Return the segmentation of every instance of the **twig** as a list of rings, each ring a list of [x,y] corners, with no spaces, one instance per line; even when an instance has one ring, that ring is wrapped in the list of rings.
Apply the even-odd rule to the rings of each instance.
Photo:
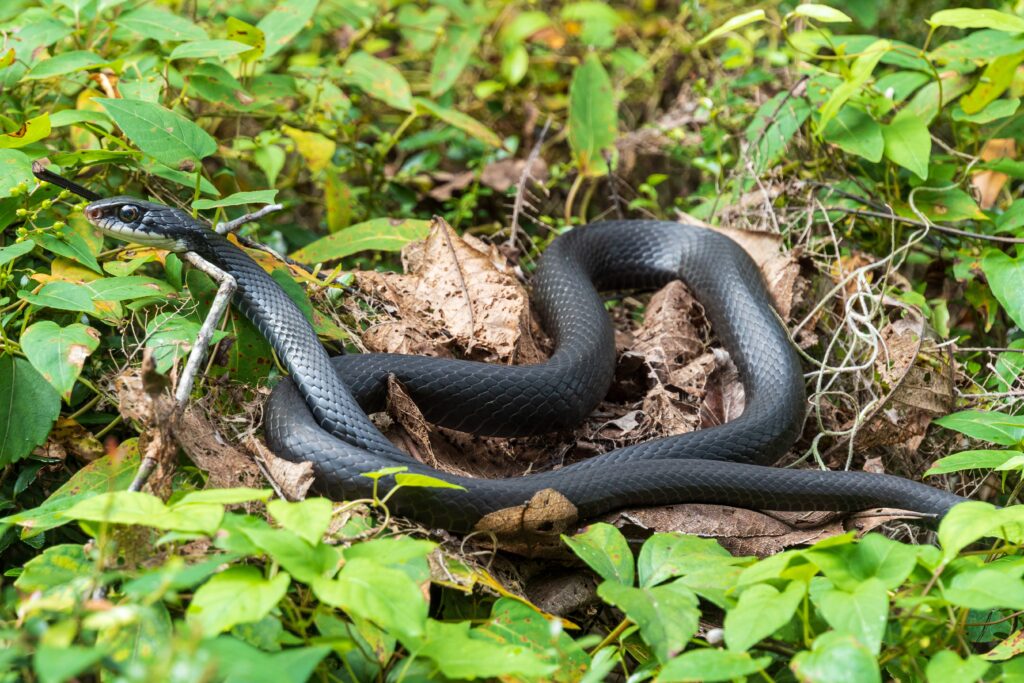
[[[879,211],[856,209],[832,206],[825,209],[829,211],[836,211],[857,216],[878,218],[891,220],[918,227],[925,227],[943,233],[973,239],[989,241],[1006,244],[1024,244],[1024,238],[1003,237],[971,232],[935,223],[928,223],[896,214]]]
[[[186,252],[181,255],[184,260],[219,283],[218,289],[210,309],[195,340],[175,393],[175,399],[182,409],[190,394],[198,371],[214,333],[229,305],[237,284],[233,276],[192,252]]]
[[[218,223],[214,228],[217,233],[224,234],[238,230],[242,225],[256,221],[272,213],[283,210],[283,204],[270,204],[254,212],[248,213],[240,217],[227,222]]]
[[[545,137],[550,127],[552,119],[549,115],[527,159],[517,184],[517,188],[513,205],[510,232],[507,245],[514,248],[519,229],[519,217],[522,211],[528,181],[533,180],[531,171],[533,164],[539,157]]]

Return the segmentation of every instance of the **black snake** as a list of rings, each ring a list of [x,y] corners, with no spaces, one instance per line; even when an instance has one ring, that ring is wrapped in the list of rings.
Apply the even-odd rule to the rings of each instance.
[[[265,432],[270,449],[287,460],[312,462],[319,491],[335,499],[368,497],[374,485],[365,473],[397,465],[465,488],[403,488],[388,502],[394,512],[430,526],[468,532],[488,514],[522,505],[541,490],[554,489],[571,502],[582,520],[625,506],[702,502],[774,510],[861,510],[880,506],[902,508],[938,518],[963,498],[929,486],[889,475],[769,467],[792,445],[801,430],[806,403],[800,363],[783,325],[776,319],[757,267],[737,243],[711,230],[669,222],[632,220],[606,221],[568,230],[548,246],[532,280],[533,303],[556,348],[549,361],[537,365],[513,366],[393,354],[361,354],[329,358],[302,312],[259,265],[231,242],[180,210],[124,196],[91,202],[85,213],[95,225],[117,238],[194,253],[236,278],[235,304],[271,344],[291,378],[277,384],[265,409]],[[366,414],[383,408],[389,374],[399,379],[429,421],[453,429],[498,436],[533,434],[574,426],[603,398],[612,380],[615,361],[613,329],[597,290],[656,288],[674,279],[684,280],[704,306],[714,330],[739,370],[747,405],[741,416],[727,424],[618,449],[560,469],[506,479],[482,479],[453,476],[421,464],[382,436]]]

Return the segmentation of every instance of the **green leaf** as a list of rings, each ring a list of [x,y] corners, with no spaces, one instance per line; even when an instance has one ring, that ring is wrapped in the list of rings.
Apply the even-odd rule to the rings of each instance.
[[[63,683],[74,678],[91,669],[106,656],[106,652],[103,648],[71,645],[57,647],[42,644],[35,652],[33,658],[33,667],[40,683]]]
[[[407,487],[434,488],[445,488],[449,489],[466,490],[463,486],[447,481],[438,477],[417,473],[397,473],[395,476],[396,485]]]
[[[875,656],[864,646],[851,636],[841,634],[834,632],[828,632],[816,637],[811,651],[803,651],[796,654],[793,658],[791,666],[798,680],[807,683],[833,683],[837,681],[847,681],[859,683],[881,683],[881,677]]]
[[[287,46],[311,19],[317,7],[319,0],[285,0],[281,2],[274,2],[274,8],[257,23],[257,27],[264,32],[266,43],[263,59],[268,59]]]
[[[743,591],[735,608],[727,612],[724,623],[725,640],[730,651],[745,651],[787,624],[793,616],[801,602],[806,591],[806,586],[802,581],[789,581],[785,591],[781,592],[769,584],[756,584]]]
[[[272,489],[260,489],[245,487],[217,489],[209,489],[190,491],[173,503],[172,508],[193,504],[205,504],[234,505],[251,502],[268,500],[274,493]]]
[[[445,677],[453,679],[466,679],[508,677],[525,677],[531,680],[540,680],[555,671],[554,665],[543,662],[531,649],[520,644],[497,643],[485,636],[476,636],[480,629],[470,630],[470,622],[446,623],[429,619],[426,626],[425,644],[415,655],[431,659]]]
[[[494,602],[488,622],[471,633],[475,636],[485,636],[506,646],[520,647],[524,646],[546,662],[557,666],[557,670],[547,679],[562,683],[573,683],[579,681],[584,672],[589,672],[592,676],[596,666],[583,648],[563,630],[551,628],[553,624],[531,607],[513,599],[503,597]],[[603,675],[598,680],[604,680]]]
[[[37,446],[44,442],[60,411],[60,396],[52,387],[32,366],[27,360],[6,355],[0,355],[0,466],[5,466],[26,456]]]
[[[939,11],[935,13],[929,18],[928,23],[933,26],[946,26],[964,29],[973,28],[991,29],[1011,33],[1024,33],[1024,18],[1008,13],[1002,12],[992,9],[977,9],[959,8]]]
[[[992,102],[976,113],[969,114],[964,111],[963,107],[959,105],[952,110],[952,117],[954,121],[966,121],[979,124],[987,123],[1013,115],[1018,109],[1021,101],[1019,97],[1007,99],[998,99]]]
[[[877,162],[881,160],[884,148],[884,142],[881,125],[869,114],[850,105],[845,105],[838,113],[826,126],[822,135],[826,141],[836,145],[845,151],[862,157],[872,162]]]
[[[926,123],[907,109],[903,109],[895,116],[890,124],[883,127],[884,148],[885,156],[894,163],[907,169],[923,180],[928,177],[928,166],[931,149],[931,140]]]
[[[144,152],[173,169],[179,169],[184,161],[190,161],[197,164],[204,158],[217,152],[217,143],[208,133],[191,121],[159,105],[141,100],[96,98],[94,100],[102,105],[129,139]]]
[[[45,113],[40,116],[26,120],[18,129],[10,133],[0,134],[0,149],[7,148],[20,148],[48,137],[51,131],[50,115]]]
[[[811,3],[797,5],[790,14],[793,16],[805,17],[828,23],[843,23],[853,21],[850,17],[837,9],[826,5]]]
[[[207,199],[200,199],[196,200],[192,203],[192,207],[198,210],[207,210],[213,208],[235,206],[250,204],[272,204],[275,200],[278,191],[274,188],[269,190],[249,191],[237,192],[222,198],[213,200]]]
[[[1013,458],[1024,456],[1024,452],[1017,450],[995,450],[980,449],[959,452],[942,458],[934,462],[931,468],[925,472],[925,476],[929,476],[974,469],[995,469]]]
[[[1024,51],[1024,36],[1010,34],[995,30],[981,30],[970,33],[961,39],[945,42],[934,49],[929,55],[931,59],[940,63],[947,63],[971,60],[987,60]]]
[[[952,222],[971,219],[985,221],[989,218],[982,212],[970,194],[958,188],[938,190],[927,188],[918,188],[913,197],[915,206],[924,214],[935,221]],[[916,217],[908,207],[904,210],[901,206],[899,212],[910,217]]]
[[[151,605],[137,604],[120,604],[119,609],[95,613],[83,620],[83,627],[97,629],[96,642],[98,648],[106,652],[112,660],[122,667],[143,667],[152,662],[173,638],[173,629],[169,613],[161,601]]]
[[[892,49],[892,42],[885,40],[877,40],[864,48],[850,66],[850,76],[838,87],[834,91],[827,101],[822,105],[816,130],[820,135],[825,128],[849,99],[860,92],[871,76],[876,66]]]
[[[35,64],[24,77],[24,80],[32,80],[49,78],[100,66],[108,63],[104,59],[89,51],[67,51]]]
[[[162,297],[175,292],[174,288],[166,282],[148,276],[128,276],[105,278],[90,282],[85,285],[91,292],[93,301],[122,301],[153,297]]]
[[[1007,314],[1018,327],[1024,328],[1024,289],[1021,285],[1024,280],[1024,259],[1016,259],[1001,251],[994,249],[990,249],[985,252],[981,265],[983,273],[988,281],[991,291]],[[1004,445],[1013,445],[1013,443],[1006,443],[989,439]]]
[[[953,605],[979,610],[1005,609],[1012,610],[1024,610],[1024,583],[1021,579],[1021,574],[1024,570],[1024,566],[1010,567],[999,567],[993,566],[965,570],[957,573],[945,586],[942,591],[943,597]]]
[[[363,251],[398,251],[407,243],[425,238],[429,234],[430,222],[425,220],[378,218],[346,228],[315,241],[292,253],[291,258],[306,263],[318,263],[334,260]]]
[[[0,248],[0,266],[12,261],[32,251],[36,245],[32,240],[29,239],[24,241],[13,244],[9,246]]]
[[[999,528],[1001,520],[1000,511],[992,505],[978,501],[968,501],[953,507],[940,522],[938,533],[938,540],[941,547],[943,560],[947,562],[956,556],[961,549],[981,538],[990,535]]]
[[[658,661],[664,664],[684,649],[697,630],[700,613],[697,596],[679,581],[649,588],[636,588],[611,580],[602,582],[598,587],[598,595],[605,601],[619,608],[639,627],[642,638],[653,651]]]
[[[270,514],[282,527],[291,531],[311,544],[318,544],[329,526],[333,511],[333,503],[329,500],[317,497],[294,502],[278,499],[273,500],[267,503],[267,509]]]
[[[475,119],[454,109],[445,108],[429,100],[422,98],[415,98],[414,102],[417,111],[431,114],[442,121],[493,147],[498,148],[502,147],[501,139],[489,128]]]
[[[341,68],[341,77],[343,82],[358,87],[365,93],[397,109],[405,111],[412,111],[414,107],[410,87],[402,73],[392,65],[365,52],[357,52],[349,57]]]
[[[988,64],[974,89],[960,99],[959,104],[965,114],[971,115],[979,113],[1003,94],[1010,86],[1013,81],[1017,68],[1024,59],[1024,53],[997,58]]]
[[[888,595],[885,586],[877,579],[872,578],[865,581],[849,592],[833,588],[816,593],[811,591],[823,617],[837,632],[853,636],[873,653],[878,654],[886,627],[889,607]]]
[[[803,556],[818,566],[829,580],[840,589],[853,592],[863,583],[877,578],[885,588],[893,590],[899,587],[913,571],[917,557],[914,547],[891,540],[879,534],[871,533],[855,543],[827,546],[820,543],[807,550]]]
[[[1015,416],[993,411],[968,410],[951,414],[935,420],[938,425],[964,434],[970,437],[1007,446],[1012,446],[1024,442],[1024,416]]]
[[[77,471],[39,506],[0,519],[0,524],[17,524],[23,528],[21,538],[27,539],[53,528],[66,524],[69,520],[62,513],[81,501],[105,492],[126,489],[133,479],[139,464],[139,456],[136,439],[131,439],[122,443],[117,452],[100,458]]]
[[[580,172],[589,175],[601,175],[607,172],[607,165],[603,158],[603,152],[613,149],[618,133],[617,109],[609,77],[597,55],[590,53],[575,71],[569,90],[569,141]]]
[[[117,25],[128,29],[144,37],[159,41],[189,41],[204,40],[208,38],[207,32],[183,16],[150,7],[144,7],[120,16],[116,21]]]
[[[336,573],[341,561],[340,549],[322,543],[312,544],[304,540],[288,529],[272,529],[262,524],[243,527],[241,532],[260,549],[276,561],[297,580],[311,585],[322,579],[328,579]]]
[[[965,681],[980,681],[991,665],[978,655],[970,655],[965,659],[961,659],[957,653],[949,650],[942,650],[931,657],[926,668],[926,678],[929,683],[961,683]]]
[[[486,27],[483,23],[468,25],[455,23],[448,26],[435,50],[431,66],[431,77],[430,96],[436,98],[447,92],[454,84],[467,65],[483,36]]]
[[[606,523],[596,523],[588,526],[583,532],[571,537],[562,534],[561,539],[596,573],[607,581],[614,581],[626,586],[633,586],[635,577],[634,559],[628,543],[620,531],[615,527]]]
[[[210,653],[217,664],[217,680],[222,680],[226,683],[305,683],[316,678],[314,674],[317,667],[324,658],[332,652],[328,645],[312,647],[292,647],[276,653],[267,653],[233,637],[224,635],[212,640],[203,641],[202,649]]]
[[[67,231],[62,238],[58,238],[53,234],[46,232],[36,234],[34,238],[37,244],[47,250],[80,263],[97,273],[103,273],[97,261],[93,250],[80,233]]]
[[[259,570],[250,566],[234,566],[214,576],[196,591],[186,613],[186,619],[189,624],[200,629],[205,636],[210,637],[228,630],[238,624],[258,621],[267,615],[285,595],[290,584],[290,576],[283,572],[268,580],[264,578]]]
[[[449,16],[449,11],[444,7],[435,5],[423,10],[411,4],[403,4],[398,9],[396,16],[396,23],[399,27],[403,38],[409,42],[413,50],[417,52],[424,52],[428,50],[437,42],[439,35],[443,33],[443,27]]]
[[[714,539],[678,533],[656,533],[645,541],[638,556],[637,565],[640,586],[647,587],[659,584],[669,579],[689,574],[710,568],[726,568],[746,560],[734,557]]]
[[[266,46],[266,38],[264,32],[260,28],[230,15],[226,20],[227,38],[248,46],[253,49],[242,55],[241,61],[247,63],[257,61],[263,56]]]
[[[695,44],[699,47],[719,37],[753,23],[767,19],[764,9],[758,9],[735,16],[731,18],[705,36]]]
[[[760,106],[745,131],[745,136],[749,145],[748,154],[752,159],[755,173],[760,174],[766,170],[785,153],[788,144],[810,114],[811,108],[807,100],[801,97],[792,97],[785,91],[777,94]]]
[[[732,652],[728,650],[705,648],[685,652],[667,663],[655,678],[655,683],[681,683],[693,681],[703,681],[707,683],[737,679],[752,675],[764,670],[772,660],[769,656],[754,658],[745,652]]]
[[[351,616],[370,621],[407,643],[424,636],[428,607],[418,586],[402,571],[362,558],[356,558],[346,562],[336,580],[320,580],[312,584],[313,592],[325,604],[343,609]]]
[[[224,506],[213,504],[194,504],[167,506],[158,498],[150,494],[132,491],[115,491],[99,494],[79,502],[63,513],[64,518],[112,524],[148,526],[152,528],[191,533],[214,534],[224,515]]]
[[[169,60],[213,58],[225,59],[234,55],[252,50],[252,46],[233,40],[198,40],[177,45],[169,56]]]
[[[77,580],[90,580],[94,570],[93,564],[86,555],[83,546],[78,544],[61,544],[46,548],[38,555],[26,562],[20,575],[14,582],[14,586],[24,593],[48,590],[52,588],[70,585]]]
[[[22,183],[31,188],[36,181],[32,171],[32,160],[22,152],[16,150],[0,148],[0,198],[6,198],[11,196],[12,189]]]
[[[70,400],[71,391],[81,372],[86,358],[98,347],[100,336],[96,329],[76,323],[62,328],[52,321],[40,321],[27,328],[21,338],[21,345],[28,359],[36,370],[60,393],[65,400]]]

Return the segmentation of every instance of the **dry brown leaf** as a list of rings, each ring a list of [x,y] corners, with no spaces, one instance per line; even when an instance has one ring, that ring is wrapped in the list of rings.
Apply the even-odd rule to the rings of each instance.
[[[634,335],[631,353],[641,355],[659,383],[666,384],[671,381],[671,374],[697,357],[704,349],[702,334],[693,320],[701,317],[700,307],[682,282],[674,280],[653,295],[647,308],[644,323]]]
[[[419,409],[401,384],[394,375],[389,375],[388,379],[387,402],[387,411],[393,420],[404,429],[411,446],[408,450],[414,458],[432,467],[438,467],[438,462],[431,446],[430,431],[429,426]]]
[[[995,204],[1001,191],[1008,179],[1007,174],[992,170],[983,170],[974,174],[971,179],[972,185],[979,197],[979,205],[981,209],[987,210],[992,208]],[[993,138],[984,143],[980,155],[982,161],[987,162],[1002,158],[1015,158],[1016,152],[1016,144],[1014,138]]]
[[[782,252],[782,236],[777,234],[721,227],[716,227],[715,230],[724,234],[742,246],[758,266],[761,271],[775,306],[783,320],[788,320],[798,297],[806,287],[799,277],[800,269],[796,254],[792,252]]]
[[[527,166],[527,159],[505,159],[488,164],[484,169],[481,176],[481,183],[499,192],[504,192],[518,184]],[[547,163],[539,156],[533,158],[529,168],[529,176],[539,183],[547,182],[549,176]]]
[[[181,418],[180,427],[176,432],[176,437],[186,454],[198,468],[208,474],[206,488],[257,487],[261,480],[259,469],[250,457],[226,441],[215,426],[199,408],[193,405],[189,407]]]
[[[472,170],[456,174],[442,171],[439,171],[432,174],[433,179],[442,183],[435,186],[428,192],[428,196],[438,201],[446,201],[452,198],[455,193],[469,186],[473,181],[475,174]]]
[[[250,436],[242,444],[251,452],[268,480],[281,498],[291,501],[303,500],[314,482],[313,466],[311,462],[305,461],[297,463],[286,460],[275,455],[256,438]]]
[[[740,416],[745,408],[745,393],[738,371],[727,353],[716,348],[713,352],[715,366],[707,381],[707,390],[700,412],[701,429],[727,423]]]

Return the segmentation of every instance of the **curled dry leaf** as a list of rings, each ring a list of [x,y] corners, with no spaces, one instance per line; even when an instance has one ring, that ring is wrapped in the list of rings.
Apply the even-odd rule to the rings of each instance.
[[[1008,179],[1007,174],[994,170],[983,170],[974,174],[971,179],[972,186],[978,194],[980,208],[986,210],[990,209],[995,205],[1001,191]],[[1014,158],[1016,154],[1016,141],[1012,138],[993,138],[985,142],[980,153],[981,160],[985,162],[991,161],[1001,158]]]
[[[527,159],[504,159],[487,165],[484,169],[481,176],[481,182],[487,186],[499,192],[504,192],[518,183],[527,167]],[[540,183],[546,182],[549,176],[547,164],[542,157],[537,156],[532,159],[529,166],[529,176]]]
[[[249,436],[243,443],[246,448],[250,452],[274,490],[281,498],[291,501],[297,501],[305,498],[314,481],[313,463],[309,461],[305,461],[297,463],[286,460],[275,455],[256,438]]]
[[[422,348],[422,335],[411,330],[426,330],[438,349],[453,343],[469,357],[496,362],[536,362],[544,357],[534,340],[527,294],[505,259],[494,248],[469,235],[461,238],[443,219],[435,218],[429,235],[424,243],[411,245],[402,251],[406,274],[363,272],[357,274],[358,285],[396,307],[403,324],[391,326],[387,331],[370,335],[366,345],[374,351],[414,346]]]
[[[183,414],[176,436],[186,454],[199,469],[208,474],[206,488],[259,487],[261,480],[259,469],[248,455],[228,442],[213,423],[198,406],[192,405]]]

